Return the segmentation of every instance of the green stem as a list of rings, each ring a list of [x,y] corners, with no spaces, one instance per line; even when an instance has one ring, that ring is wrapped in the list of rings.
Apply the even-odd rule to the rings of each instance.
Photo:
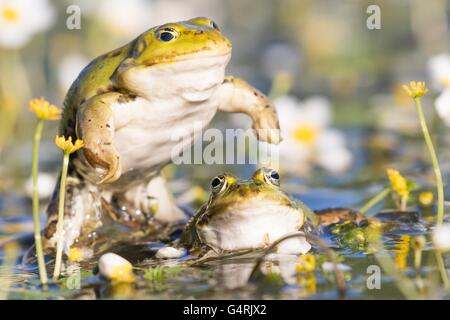
[[[363,205],[359,211],[360,213],[364,214],[370,209],[385,198],[391,191],[391,189],[390,188],[386,188],[376,195]]]
[[[53,276],[53,280],[57,280],[59,276],[61,267],[63,246],[64,242],[64,205],[66,184],[66,180],[68,168],[69,159],[70,153],[64,153],[63,163],[60,184],[59,196],[58,211],[57,229],[56,233],[57,237],[57,245],[56,258]]]
[[[414,252],[414,266],[417,272],[420,270],[422,258],[422,250],[420,249],[415,249]]]
[[[445,289],[448,289],[450,286],[449,280],[443,257],[441,252],[440,251],[436,251],[435,254],[435,258],[437,263],[438,269],[440,273],[444,286]]]
[[[39,146],[42,134],[44,124],[44,120],[38,120],[34,135],[33,149],[32,162],[32,178],[33,186],[32,199],[32,203],[34,226],[34,234],[36,253],[38,261],[39,274],[41,283],[45,285],[48,281],[41,238],[41,231],[39,217],[39,206],[38,183],[38,162]]]
[[[431,158],[436,180],[437,194],[438,201],[437,218],[437,224],[439,225],[443,223],[444,213],[444,195],[442,177],[437,156],[432,141],[425,119],[422,106],[420,97],[417,97],[414,99],[419,117],[420,122],[426,144]]]
[[[383,249],[384,252],[380,254],[375,253],[374,256],[379,264],[387,274],[393,278],[397,287],[406,299],[411,300],[416,300],[421,298],[411,280],[407,278],[397,271],[395,264],[392,260]]]

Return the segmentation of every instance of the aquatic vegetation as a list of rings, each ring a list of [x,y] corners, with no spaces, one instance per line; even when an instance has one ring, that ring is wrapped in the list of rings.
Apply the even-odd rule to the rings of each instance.
[[[389,167],[386,171],[390,183],[389,187],[384,189],[369,200],[363,205],[359,211],[360,213],[364,214],[373,207],[384,199],[390,194],[391,194],[397,205],[398,210],[402,211],[406,211],[409,197],[411,192],[417,188],[415,181],[407,179],[401,175],[399,171],[398,171]]]
[[[25,45],[34,33],[41,32],[49,28],[54,21],[55,17],[54,9],[48,0],[2,0],[0,3],[0,46],[4,46],[10,48],[17,48]]]
[[[421,235],[419,235],[414,237],[411,243],[411,245],[414,251],[414,266],[416,270],[416,271],[420,270],[422,263],[422,254],[426,244],[426,240],[425,236]]]
[[[63,136],[55,136],[55,144],[62,150],[64,155],[62,165],[60,181],[60,185],[58,207],[57,235],[57,239],[56,258],[54,271],[53,275],[53,279],[56,280],[60,274],[60,270],[62,261],[62,256],[64,241],[64,211],[65,207],[64,204],[65,200],[66,182],[69,160],[70,155],[75,152],[82,148],[84,145],[83,141],[78,139],[73,144],[72,137],[68,137],[67,139]]]
[[[310,172],[312,166],[317,165],[332,173],[336,174],[345,171],[351,165],[353,157],[347,145],[345,136],[339,131],[330,127],[332,117],[331,104],[325,97],[319,96],[312,96],[300,102],[295,96],[281,96],[274,101],[276,105],[280,120],[281,135],[284,139],[279,146],[280,162],[280,168],[295,173],[305,175]]]
[[[44,256],[42,247],[40,222],[39,221],[39,201],[38,178],[39,145],[41,140],[42,132],[44,125],[44,120],[53,121],[61,119],[61,109],[51,104],[43,98],[35,99],[29,101],[29,110],[35,114],[38,120],[35,130],[33,144],[32,171],[32,182],[33,186],[32,197],[33,208],[34,230],[35,243],[38,260],[40,278],[43,285],[47,282],[47,274],[44,260]]]
[[[421,101],[421,97],[423,96],[429,91],[426,87],[424,82],[416,82],[412,81],[408,86],[404,84],[404,89],[414,100],[417,110],[420,121],[423,134],[428,151],[431,158],[432,163],[435,175],[437,192],[437,223],[442,225],[444,216],[444,194],[443,187],[442,176],[436,152],[426,123]]]

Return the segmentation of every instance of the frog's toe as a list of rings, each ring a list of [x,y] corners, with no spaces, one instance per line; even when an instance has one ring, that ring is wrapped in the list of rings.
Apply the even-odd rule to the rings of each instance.
[[[269,143],[278,144],[282,141],[278,118],[276,114],[271,109],[270,111],[263,113],[253,125],[253,128],[256,132],[257,137],[260,141],[264,141]]]
[[[105,169],[105,173],[97,183],[102,184],[111,183],[117,180],[121,175],[121,161],[120,156],[116,150],[111,146],[107,146],[97,151],[89,148],[85,148],[84,153],[87,160],[91,166],[96,167],[100,167]]]

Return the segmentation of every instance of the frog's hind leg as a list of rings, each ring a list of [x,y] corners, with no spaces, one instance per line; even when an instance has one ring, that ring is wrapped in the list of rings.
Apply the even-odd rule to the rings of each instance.
[[[109,214],[115,221],[135,230],[139,229],[143,231],[147,234],[158,231],[163,225],[173,225],[183,221],[186,217],[183,211],[177,206],[164,178],[160,175],[156,175],[149,180],[128,189],[124,192],[117,192],[112,195],[110,202],[103,200],[103,206]]]
[[[63,227],[65,243],[64,252],[68,254],[69,248],[73,245],[89,247],[95,240],[95,231],[101,224],[101,210],[99,192],[98,187],[81,178],[73,169],[69,169],[69,173],[67,177],[66,184],[65,204],[64,213],[64,223]],[[58,181],[50,203],[47,209],[47,222],[44,231],[44,248],[46,252],[50,252],[54,251],[57,242],[56,229],[57,221],[60,183]]]

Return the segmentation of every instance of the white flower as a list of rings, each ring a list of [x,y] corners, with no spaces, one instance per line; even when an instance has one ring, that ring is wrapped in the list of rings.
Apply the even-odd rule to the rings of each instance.
[[[186,250],[182,249],[183,248],[178,249],[173,247],[164,247],[160,249],[159,249],[154,257],[162,259],[173,258],[178,258],[183,256],[186,254]]]
[[[50,197],[52,195],[56,182],[54,175],[47,173],[39,173],[38,176],[38,194],[40,199],[46,199]],[[32,177],[29,177],[26,182],[25,189],[26,190],[26,194],[30,197],[32,197],[33,190],[33,186]]]
[[[435,249],[442,251],[450,251],[450,224],[444,224],[436,227],[433,232],[432,237],[433,244]]]
[[[311,97],[301,102],[294,97],[290,96],[284,96],[275,101],[280,121],[281,132],[283,139],[280,145],[280,150],[281,166],[289,171],[295,171],[301,173],[307,173],[310,164],[316,164],[333,173],[338,173],[347,169],[351,163],[353,158],[351,152],[347,149],[345,138],[343,134],[337,130],[328,128],[332,118],[331,108],[329,102],[325,97],[315,96]]]
[[[450,89],[445,89],[438,97],[435,101],[435,107],[440,118],[444,121],[447,126],[450,126]]]
[[[25,45],[33,34],[47,29],[54,22],[54,9],[47,0],[0,0],[0,46],[15,48]]]
[[[125,259],[118,255],[113,253],[106,253],[101,256],[99,260],[99,271],[101,275],[107,279],[118,282],[132,282],[136,279],[133,273],[133,267],[131,263]]]
[[[427,66],[433,86],[438,89],[442,89],[444,87],[450,88],[450,54],[443,53],[432,57],[428,62]]]
[[[153,26],[151,18],[151,6],[149,2],[144,0],[117,0],[113,1],[109,0],[101,0],[98,4],[95,13],[99,23],[108,31],[120,37],[126,38],[135,37]]]
[[[89,60],[84,56],[78,53],[73,53],[64,57],[59,64],[58,73],[59,84],[63,92],[67,92],[71,85],[85,66],[89,63]]]

